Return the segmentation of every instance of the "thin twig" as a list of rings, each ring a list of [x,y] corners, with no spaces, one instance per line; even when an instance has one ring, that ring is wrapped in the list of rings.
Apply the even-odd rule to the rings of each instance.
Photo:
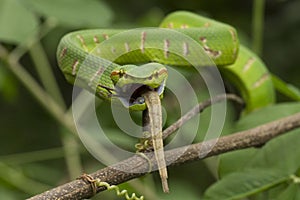
[[[167,138],[169,136],[193,117],[198,114],[202,112],[203,112],[203,110],[216,103],[218,103],[225,100],[231,100],[239,104],[243,105],[245,103],[244,102],[241,98],[234,94],[221,94],[223,95],[219,95],[211,99],[208,99],[200,103],[194,107],[188,112],[184,115],[178,120],[170,126],[163,131],[163,139]]]
[[[171,166],[184,164],[188,162],[197,160],[235,150],[248,148],[251,147],[261,146],[273,138],[279,135],[300,127],[300,112],[298,113],[260,126],[255,128],[200,143],[190,145],[166,151],[165,154],[167,164]],[[99,178],[102,182],[103,181],[116,185],[141,176],[146,174],[149,166],[149,161],[142,157],[137,155],[135,155],[112,166],[100,170],[90,175],[93,179]],[[80,199],[89,198],[93,195],[93,191],[91,185],[83,180],[79,179],[60,186],[33,197],[29,200],[56,199]],[[151,151],[147,155],[152,164],[152,168],[157,168],[154,155]],[[105,186],[97,188],[97,192],[105,190]]]

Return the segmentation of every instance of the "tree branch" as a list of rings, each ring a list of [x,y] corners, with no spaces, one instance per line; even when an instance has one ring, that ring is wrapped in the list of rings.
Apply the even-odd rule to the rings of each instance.
[[[255,128],[215,139],[170,150],[166,151],[165,152],[166,161],[169,166],[180,165],[189,162],[235,150],[248,148],[251,147],[261,146],[273,138],[279,135],[300,127],[300,112],[298,113],[260,126]],[[97,178],[110,184],[116,185],[141,176],[147,173],[149,166],[149,160],[150,161],[153,169],[157,169],[155,158],[152,152],[144,154],[149,158],[148,162],[144,157],[137,155],[133,156],[112,166],[99,170],[89,176],[95,179]],[[93,196],[93,189],[89,183],[82,179],[78,179],[55,188],[33,197],[29,200],[54,199],[83,199]],[[105,190],[105,186],[97,188],[97,192]]]
[[[194,107],[188,112],[184,115],[178,120],[170,126],[163,131],[163,139],[165,139],[178,129],[180,127],[186,123],[189,120],[196,115],[202,112],[207,108],[212,105],[220,102],[226,100],[230,100],[241,105],[244,105],[244,101],[241,98],[234,94],[221,94],[223,95],[219,95],[213,98],[210,98],[200,103]]]

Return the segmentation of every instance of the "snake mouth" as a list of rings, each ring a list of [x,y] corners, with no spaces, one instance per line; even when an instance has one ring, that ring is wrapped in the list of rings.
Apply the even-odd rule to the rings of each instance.
[[[129,107],[135,105],[140,105],[145,104],[145,100],[143,96],[142,96],[145,92],[150,91],[157,91],[160,97],[163,93],[165,85],[165,81],[158,86],[159,87],[152,87],[148,85],[140,84],[136,83],[132,83],[124,85],[121,87],[116,87],[115,90],[117,94],[115,96],[119,97],[120,100],[125,107]]]

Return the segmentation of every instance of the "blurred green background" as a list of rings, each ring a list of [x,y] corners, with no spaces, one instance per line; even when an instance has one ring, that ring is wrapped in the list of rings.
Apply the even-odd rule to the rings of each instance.
[[[155,27],[167,13],[178,10],[188,10],[232,25],[237,28],[241,42],[252,48],[253,44],[253,0],[217,0],[203,1],[189,0],[181,1],[167,0],[163,1],[155,0],[60,0],[0,0],[0,41],[1,47],[0,54],[5,55],[3,49],[15,56],[20,56],[20,66],[9,67],[8,61],[0,60],[0,190],[0,199],[22,199],[66,182],[77,177],[83,172],[92,172],[97,169],[104,167],[89,154],[68,128],[61,126],[68,121],[63,122],[53,116],[49,110],[55,110],[46,97],[45,100],[50,105],[42,106],[29,90],[37,91],[33,85],[25,86],[21,79],[25,79],[28,83],[28,77],[21,72],[19,68],[26,70],[33,78],[63,110],[71,106],[72,86],[67,83],[57,66],[55,55],[59,40],[66,33],[74,30],[92,28],[113,28]],[[300,0],[267,0],[265,3],[261,57],[272,72],[288,82],[300,87],[299,75],[300,25]],[[205,163],[199,162],[176,167],[170,169],[170,185],[172,193],[168,195],[161,194],[160,184],[154,184],[160,181],[157,174],[123,185],[130,190],[144,195],[151,199],[198,199],[209,185],[215,181],[215,162],[212,160]],[[106,192],[94,198],[114,199],[116,195]],[[136,141],[126,139],[122,142],[132,147]],[[196,179],[191,182],[192,175],[196,174]],[[58,85],[60,90],[53,84],[53,80]],[[141,182],[147,189],[141,188]],[[102,111],[109,114],[109,110]]]

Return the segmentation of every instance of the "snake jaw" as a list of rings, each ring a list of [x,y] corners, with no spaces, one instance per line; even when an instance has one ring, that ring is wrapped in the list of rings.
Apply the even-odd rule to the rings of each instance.
[[[149,90],[154,91],[158,93],[161,98],[162,96],[164,91],[165,83],[167,81],[163,81],[158,87],[153,87],[148,85],[133,83],[128,84],[124,85],[121,87],[115,86],[115,90],[117,94],[115,96],[119,97],[120,100],[125,107],[129,107],[131,108],[135,106],[137,106],[137,110],[143,110],[145,105],[145,100],[142,94]]]

